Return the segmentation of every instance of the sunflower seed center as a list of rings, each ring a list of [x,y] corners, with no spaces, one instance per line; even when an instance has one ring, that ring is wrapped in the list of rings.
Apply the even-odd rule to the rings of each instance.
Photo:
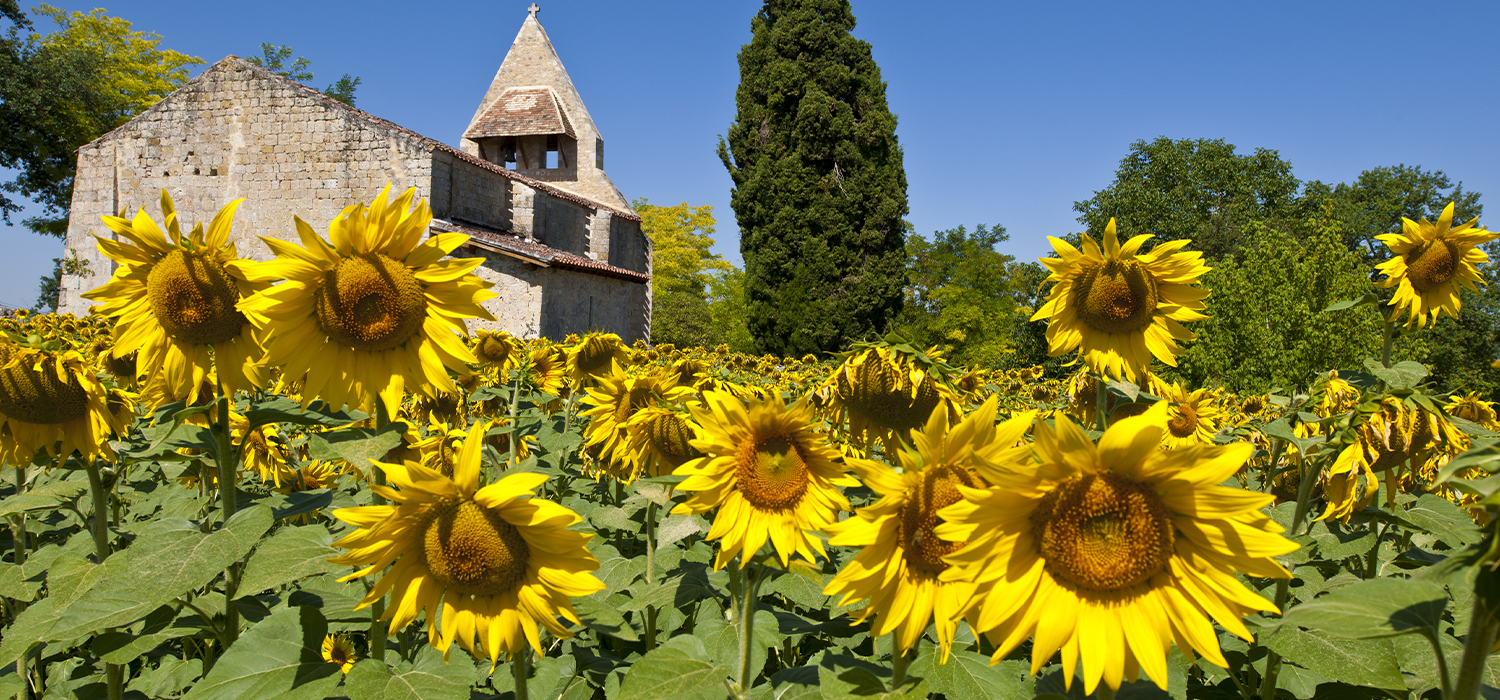
[[[1110,591],[1140,584],[1163,570],[1172,555],[1175,535],[1169,516],[1159,497],[1147,486],[1108,472],[1100,474],[1074,477],[1060,484],[1044,498],[1032,516],[1033,530],[1047,568],[1054,576],[1081,588],[1098,591]]]
[[[236,285],[222,264],[201,252],[177,249],[168,253],[153,266],[147,277],[147,296],[153,313],[164,331],[176,341],[191,344],[214,344],[224,342],[238,336],[247,320],[235,307],[240,297]]]
[[[796,443],[784,436],[775,436],[749,445],[747,449],[743,449],[737,460],[737,478],[740,492],[749,503],[762,510],[778,511],[795,507],[807,490],[809,483],[809,471]]]
[[[1168,430],[1175,437],[1181,439],[1189,438],[1195,434],[1199,423],[1197,412],[1193,405],[1183,404],[1175,407],[1176,415],[1168,421]]]
[[[1094,330],[1109,333],[1130,333],[1142,331],[1150,325],[1160,300],[1156,280],[1139,262],[1132,260],[1108,260],[1102,264],[1087,267],[1075,285],[1072,300],[1080,318]]]
[[[962,547],[965,543],[943,540],[935,535],[934,529],[945,521],[938,514],[939,510],[962,499],[958,486],[977,487],[979,480],[965,469],[944,465],[927,470],[917,487],[908,493],[908,499],[900,511],[900,535],[905,559],[909,568],[931,575],[939,574],[950,566],[942,558]]]
[[[364,253],[344,258],[327,272],[314,293],[315,308],[320,327],[335,342],[359,350],[377,352],[399,347],[421,331],[426,315],[426,300],[420,283],[406,266],[381,253]]]
[[[665,413],[650,422],[647,428],[652,447],[663,460],[673,469],[693,459],[703,456],[701,452],[691,446],[690,441],[694,436],[692,429],[684,419],[675,414]]]
[[[529,547],[517,528],[504,520],[498,513],[473,501],[452,499],[442,502],[433,508],[424,524],[424,554],[428,568],[434,579],[464,595],[495,595],[515,590],[524,581],[530,556]]]
[[[1448,241],[1438,239],[1427,242],[1406,256],[1407,275],[1413,287],[1420,293],[1425,293],[1449,282],[1455,273],[1457,265],[1462,256]]]
[[[941,401],[935,382],[925,375],[913,394],[909,385],[898,369],[877,357],[870,357],[864,362],[838,375],[837,380],[841,397],[851,413],[882,429],[905,431],[921,428]]]

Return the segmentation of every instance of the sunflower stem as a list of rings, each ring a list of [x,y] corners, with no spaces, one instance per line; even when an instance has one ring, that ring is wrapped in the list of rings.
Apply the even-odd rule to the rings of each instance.
[[[385,610],[385,599],[382,597],[372,603],[369,633],[369,650],[371,657],[382,664],[385,663],[388,638],[388,629],[381,623]],[[377,432],[386,427],[390,421],[383,400],[376,400],[375,421]],[[374,484],[385,486],[385,475],[379,467],[371,465],[371,479]],[[372,493],[372,500],[375,505],[386,505],[386,500],[377,493]]]
[[[23,512],[10,518],[12,530],[14,552],[13,563],[18,566],[23,565],[27,557],[27,548],[25,524],[25,516]],[[16,479],[16,496],[20,497],[24,493],[26,484],[26,470],[24,465],[15,466]]]
[[[531,649],[527,647],[512,654],[511,667],[514,680],[514,700],[528,700],[528,690],[527,685],[529,674],[529,665]]]
[[[892,692],[897,692],[905,681],[908,668],[913,656],[905,650],[897,648],[899,644],[895,631],[890,634],[892,647],[892,673],[891,688]]]
[[[1102,376],[1094,376],[1094,381],[1096,388],[1096,427],[1101,432],[1107,430],[1109,421],[1108,416],[1108,391],[1106,387]]]
[[[646,523],[646,558],[645,581],[649,587],[654,582],[654,576],[657,530],[656,524],[657,512],[657,505],[655,501],[649,501],[647,506]],[[657,611],[654,606],[647,606],[645,611],[646,625],[645,649],[648,654],[656,645],[656,635]]]
[[[217,444],[215,459],[223,512],[221,522],[225,527],[237,511],[236,495],[237,487],[237,464],[231,451],[229,408],[232,396],[225,393],[222,382],[216,378],[217,420],[212,428]],[[237,638],[239,630],[239,614],[234,602],[237,592],[240,574],[238,562],[233,562],[225,569],[225,610],[224,635],[226,651]]]
[[[740,599],[737,606],[740,612],[738,649],[739,653],[738,680],[738,697],[742,700],[748,700],[751,695],[751,687],[754,679],[753,658],[753,630],[759,587],[764,577],[765,569],[764,565],[752,560],[748,569],[741,568]]]
[[[1382,366],[1388,368],[1391,364],[1393,346],[1395,335],[1394,319],[1396,311],[1393,307],[1390,313],[1386,314],[1383,320],[1382,337],[1383,337],[1382,360]],[[1383,379],[1380,384],[1383,391],[1386,387],[1386,383]]]
[[[1500,571],[1495,568],[1497,563],[1481,561],[1475,583],[1470,623],[1465,639],[1465,646],[1452,695],[1445,693],[1445,700],[1476,700],[1485,675],[1487,662],[1500,631],[1500,611],[1495,604],[1494,591],[1500,590]],[[1497,528],[1492,525],[1490,537],[1479,548],[1493,551]]]
[[[93,517],[93,534],[97,563],[102,564],[111,555],[108,532],[109,522],[109,509],[97,457],[91,457],[87,462],[87,472],[94,510]],[[123,691],[123,669],[119,664],[106,663],[107,697],[111,700],[121,700]]]

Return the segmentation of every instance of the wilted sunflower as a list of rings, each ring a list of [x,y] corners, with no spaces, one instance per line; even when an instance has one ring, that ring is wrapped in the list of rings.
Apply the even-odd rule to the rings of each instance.
[[[418,451],[421,465],[451,479],[455,473],[463,443],[468,434],[464,429],[451,427],[447,422],[435,421],[431,424],[429,436],[411,445]],[[489,426],[483,427],[487,431]]]
[[[388,203],[389,184],[366,209],[361,203],[346,208],[329,225],[330,246],[301,218],[294,219],[303,246],[273,238],[261,237],[279,259],[236,264],[248,278],[259,282],[286,281],[240,303],[240,309],[266,334],[267,360],[292,377],[302,377],[305,404],[317,397],[335,406],[346,405],[370,412],[378,397],[392,416],[398,411],[404,390],[435,396],[456,391],[447,369],[462,373],[476,359],[462,341],[467,332],[463,318],[495,319],[479,304],[497,295],[471,271],[483,263],[481,258],[443,259],[469,239],[463,234],[440,233],[424,239],[432,216],[425,200],[412,207],[414,188]]]
[[[243,446],[243,464],[246,469],[257,472],[263,482],[273,484],[280,489],[283,479],[289,477],[293,472],[288,464],[285,445],[275,424],[264,424],[248,432],[249,422],[244,415],[231,411],[230,419],[231,441]]]
[[[897,472],[882,462],[850,458],[847,463],[881,499],[827,529],[831,545],[863,548],[824,589],[824,595],[843,595],[838,606],[847,606],[866,598],[871,602],[856,614],[856,623],[875,614],[870,633],[874,637],[894,632],[898,651],[903,652],[915,644],[929,624],[934,623],[944,663],[950,651],[958,621],[975,590],[975,581],[940,581],[939,575],[950,566],[942,558],[962,547],[963,543],[939,539],[933,529],[942,522],[937,512],[961,499],[958,486],[977,488],[988,484],[974,470],[976,459],[997,460],[1001,452],[1014,446],[1030,427],[1035,413],[1022,413],[996,428],[997,397],[992,397],[952,429],[944,412],[935,410],[923,430],[912,433],[913,445],[896,452],[903,471]]]
[[[96,236],[100,251],[119,264],[110,281],[82,297],[99,302],[98,313],[118,318],[111,353],[121,357],[137,353],[136,369],[143,375],[162,376],[173,392],[194,402],[211,368],[216,367],[226,393],[263,386],[266,378],[254,329],[236,304],[268,284],[250,280],[236,268],[237,250],[229,238],[233,215],[242,200],[231,201],[216,213],[206,232],[200,222],[184,238],[170,195],[163,189],[160,201],[169,240],[142,208],[133,219],[105,216],[104,222],[122,241]]]
[[[549,343],[537,343],[532,348],[529,355],[529,374],[532,382],[537,390],[555,396],[563,396],[567,389],[567,358],[562,349]]]
[[[55,458],[63,459],[77,451],[83,460],[98,455],[114,458],[108,443],[110,435],[122,433],[134,418],[133,395],[104,386],[95,375],[95,371],[76,350],[65,349],[61,341],[34,341],[25,346],[0,341],[0,456],[13,465],[28,464],[40,449]]]
[[[795,553],[812,562],[815,553],[827,556],[821,540],[815,533],[832,525],[838,511],[850,509],[838,486],[857,486],[859,482],[847,476],[837,462],[840,456],[814,428],[818,420],[804,401],[787,408],[779,395],[745,402],[725,392],[711,391],[704,396],[704,405],[691,408],[700,433],[690,444],[707,456],[683,464],[673,473],[689,477],[676,487],[691,494],[671,512],[678,515],[697,514],[718,508],[706,540],[721,539],[714,569],[720,569],[740,554],[742,569],[769,539],[783,567]]]
[[[353,644],[346,633],[327,634],[322,643],[322,657],[326,662],[337,665],[342,673],[347,674],[358,660]]]
[[[1500,427],[1494,403],[1481,399],[1479,392],[1471,392],[1463,397],[1454,397],[1446,407],[1447,411],[1451,416],[1472,422],[1493,431]]]
[[[1483,280],[1475,266],[1488,261],[1487,254],[1477,246],[1497,239],[1498,234],[1476,227],[1477,219],[1453,227],[1454,203],[1449,202],[1435,225],[1424,218],[1420,223],[1402,217],[1402,233],[1377,235],[1396,256],[1376,266],[1386,276],[1376,284],[1383,288],[1398,287],[1389,305],[1408,315],[1407,325],[1425,326],[1443,311],[1456,319],[1461,308],[1460,289],[1476,290]]]
[[[659,402],[675,403],[694,395],[692,388],[675,386],[675,375],[649,374],[644,376],[614,375],[599,378],[597,386],[589,389],[581,402],[586,408],[578,414],[590,420],[584,433],[588,445],[600,445],[596,467],[604,468],[604,473],[593,473],[594,478],[607,477],[630,484],[640,473],[646,461],[645,451],[629,439],[627,426],[634,414]]]
[[[1082,430],[1064,416],[1057,416],[1055,428],[1041,421],[1035,425],[1034,456],[1011,453],[981,472],[992,485],[983,489],[959,488],[965,499],[940,511],[939,537],[968,543],[950,557],[942,580],[975,581],[983,590],[976,626],[996,643],[996,662],[1033,635],[1032,670],[1034,674],[1060,649],[1065,683],[1069,685],[1081,658],[1085,693],[1092,693],[1101,679],[1113,689],[1142,670],[1161,687],[1167,687],[1167,647],[1175,642],[1185,654],[1197,653],[1216,664],[1227,666],[1209,619],[1246,640],[1253,639],[1240,618],[1254,611],[1277,612],[1274,606],[1236,579],[1235,571],[1257,577],[1290,577],[1273,559],[1298,547],[1277,533],[1283,530],[1259,511],[1273,496],[1218,485],[1241,468],[1253,449],[1248,443],[1159,450],[1167,425],[1167,404],[1159,402],[1144,415],[1113,423],[1095,445]]]
[[[849,432],[855,444],[867,448],[878,438],[888,453],[894,452],[909,439],[910,432],[921,429],[936,408],[942,407],[955,416],[958,412],[957,397],[933,372],[941,370],[941,364],[923,360],[885,344],[859,350],[849,355],[824,384],[827,397],[827,409],[833,424],[838,425],[847,420]]]
[[[1208,389],[1198,389],[1190,392],[1179,383],[1163,384],[1156,391],[1169,404],[1167,430],[1164,440],[1166,447],[1173,448],[1194,444],[1208,444],[1213,442],[1214,435],[1219,431],[1222,414],[1215,391]]]
[[[1197,337],[1181,324],[1206,318],[1201,312],[1209,290],[1193,286],[1209,268],[1203,264],[1201,252],[1180,252],[1189,240],[1161,242],[1150,253],[1139,254],[1139,248],[1152,236],[1144,234],[1133,237],[1122,246],[1118,241],[1113,218],[1106,227],[1102,249],[1088,234],[1082,234],[1083,252],[1060,238],[1048,237],[1060,257],[1040,259],[1052,271],[1046,281],[1055,282],[1044,305],[1031,317],[1032,321],[1050,319],[1047,331],[1050,356],[1062,356],[1080,348],[1089,369],[1095,373],[1133,381],[1147,370],[1152,356],[1171,366],[1176,366],[1177,342]]]
[[[474,426],[465,441],[453,480],[416,463],[380,464],[391,486],[371,485],[372,489],[397,505],[336,509],[334,516],[359,528],[334,544],[350,551],[330,562],[365,567],[339,581],[384,573],[358,607],[366,607],[392,593],[382,619],[390,619],[389,632],[395,634],[425,612],[430,642],[446,655],[454,641],[475,656],[497,662],[501,653],[513,656],[528,644],[539,654],[544,653],[537,630],[539,624],[560,639],[572,635],[555,617],[580,624],[568,597],[587,596],[605,588],[591,573],[600,565],[585,547],[592,535],[567,529],[582,519],[569,508],[532,496],[532,491],[546,480],[546,475],[528,472],[509,475],[492,484],[478,488],[484,426]]]

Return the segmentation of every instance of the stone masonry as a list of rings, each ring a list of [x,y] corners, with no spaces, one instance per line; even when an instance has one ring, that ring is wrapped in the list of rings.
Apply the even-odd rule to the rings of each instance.
[[[371,201],[389,181],[395,194],[411,186],[432,205],[434,231],[462,231],[472,238],[455,256],[486,258],[478,272],[501,296],[485,304],[498,322],[474,321],[470,328],[499,328],[523,337],[553,337],[596,330],[615,332],[627,341],[650,340],[651,242],[641,231],[640,220],[610,183],[608,202],[587,197],[598,186],[566,187],[571,182],[547,182],[446,145],[349,106],[231,55],[220,61],[133,120],[80,149],[66,248],[88,263],[88,275],[65,275],[58,312],[86,313],[90,303],[79,295],[107,281],[113,263],[98,251],[91,234],[112,235],[99,217],[143,207],[160,222],[159,199],[162,188],[171,194],[184,226],[210,219],[223,204],[244,197],[230,234],[242,257],[264,260],[272,255],[257,235],[297,241],[292,217],[297,215],[325,235],[328,222],[349,204]],[[596,133],[580,103],[567,117],[580,136]],[[571,84],[549,85],[551,94],[577,96]],[[521,34],[536,23],[531,16]]]

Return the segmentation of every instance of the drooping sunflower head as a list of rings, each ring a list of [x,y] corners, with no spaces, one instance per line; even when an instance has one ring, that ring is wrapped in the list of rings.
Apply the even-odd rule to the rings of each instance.
[[[393,634],[425,612],[430,642],[446,655],[455,640],[471,654],[497,662],[501,654],[512,656],[528,646],[542,654],[538,626],[563,639],[572,634],[556,620],[558,615],[578,625],[569,597],[586,596],[605,588],[591,573],[599,564],[585,546],[592,536],[567,529],[581,520],[576,513],[555,503],[534,497],[532,492],[546,480],[545,474],[514,473],[481,488],[479,478],[485,426],[476,425],[468,432],[452,479],[416,463],[379,464],[391,485],[371,487],[396,505],[339,509],[333,515],[359,528],[334,544],[350,551],[331,562],[363,567],[341,581],[381,572],[383,578],[359,604],[363,608],[392,593],[385,614]]]
[[[937,362],[922,362],[930,355],[914,352],[904,352],[888,344],[881,344],[853,352],[825,382],[827,408],[834,425],[847,420],[853,443],[867,447],[878,438],[889,452],[896,450],[912,431],[922,428],[935,409],[943,407],[956,416],[958,411],[956,394],[941,380],[943,367]]]
[[[64,458],[76,452],[85,459],[97,455],[114,458],[107,439],[112,435],[122,433],[134,417],[134,396],[123,391],[109,388],[98,379],[95,368],[78,352],[55,340],[43,340],[34,336],[24,346],[0,340],[0,455],[14,464],[27,464],[40,449],[55,457]]]
[[[952,427],[942,411],[934,411],[924,429],[913,434],[913,443],[899,451],[900,473],[877,461],[853,458],[847,462],[881,498],[852,517],[830,526],[831,544],[864,548],[825,588],[825,595],[842,595],[841,607],[867,598],[873,602],[858,613],[858,620],[877,615],[871,633],[876,636],[895,631],[898,649],[910,649],[930,623],[935,624],[945,660],[953,640],[957,620],[968,606],[975,587],[967,582],[942,582],[938,576],[950,566],[944,558],[963,547],[964,542],[939,539],[935,529],[944,523],[939,511],[962,500],[961,488],[978,488],[988,485],[981,472],[981,457],[991,461],[1015,445],[1029,428],[1035,413],[1024,413],[996,427],[997,397],[992,397],[973,413]]]
[[[629,422],[641,411],[660,404],[671,404],[686,400],[693,394],[692,388],[675,386],[676,374],[658,373],[640,376],[629,374],[609,376],[599,379],[596,387],[589,389],[581,402],[585,407],[578,415],[590,419],[584,433],[588,445],[600,445],[599,460],[594,465],[594,478],[607,477],[627,483],[632,482],[648,464],[647,444],[629,439]]]
[[[449,423],[441,421],[434,421],[429,436],[413,445],[419,453],[420,464],[449,478],[454,476],[462,446],[467,435],[466,430],[450,427]]]
[[[1209,612],[1222,627],[1247,640],[1252,638],[1241,617],[1255,611],[1275,611],[1271,604],[1238,581],[1235,572],[1261,577],[1290,577],[1273,559],[1296,548],[1260,510],[1274,497],[1219,485],[1242,466],[1252,451],[1250,444],[1193,445],[1171,450],[1158,449],[1168,424],[1168,402],[1159,402],[1144,414],[1113,423],[1096,443],[1066,417],[1059,416],[1054,427],[1038,421],[1031,450],[1008,452],[983,472],[991,485],[981,489],[961,489],[964,499],[939,513],[947,522],[936,529],[938,536],[966,544],[944,560],[951,564],[939,579],[981,583],[979,613],[970,622],[997,644],[997,661],[1033,635],[1033,674],[1060,650],[1067,684],[1081,658],[1085,692],[1091,693],[1101,680],[1115,688],[1142,670],[1162,687],[1167,681],[1167,644],[1173,642],[1218,664],[1227,665],[1214,636],[1196,631],[1210,629]]]
[[[689,477],[677,486],[691,496],[672,510],[673,514],[696,514],[718,509],[708,539],[722,540],[714,567],[721,568],[739,554],[742,569],[768,540],[784,567],[795,554],[809,561],[824,553],[822,541],[814,533],[834,523],[837,512],[850,506],[837,487],[859,484],[844,474],[838,453],[816,429],[817,420],[810,406],[800,403],[787,407],[778,395],[743,400],[729,393],[714,391],[706,393],[703,405],[692,407],[693,418],[700,427],[699,437],[689,443],[706,456],[683,464],[673,473]]]
[[[636,412],[629,420],[627,427],[630,453],[642,455],[641,471],[650,477],[665,476],[686,463],[704,456],[702,452],[692,446],[691,441],[696,438],[696,429],[691,417],[670,408],[658,405],[645,408]]]
[[[575,383],[582,384],[618,374],[630,363],[628,349],[621,341],[618,335],[611,333],[589,333],[570,347],[567,353],[567,362],[569,374]]]
[[[530,351],[528,373],[530,380],[535,388],[545,393],[561,397],[567,393],[567,355],[562,349],[551,343],[535,343]]]
[[[1314,389],[1316,404],[1314,412],[1323,418],[1347,412],[1360,402],[1361,390],[1339,375],[1338,370],[1331,370]]]
[[[1389,304],[1408,316],[1406,324],[1424,327],[1444,311],[1456,318],[1461,308],[1460,289],[1476,290],[1483,281],[1476,266],[1488,261],[1487,254],[1477,246],[1494,240],[1500,235],[1477,227],[1477,218],[1457,226],[1453,225],[1455,203],[1449,202],[1435,224],[1424,218],[1419,223],[1403,217],[1402,233],[1383,234],[1376,237],[1387,244],[1394,256],[1376,267],[1385,277],[1377,283],[1382,288],[1398,287]]]
[[[468,334],[463,318],[495,319],[480,304],[497,295],[473,272],[484,260],[444,258],[469,239],[460,233],[427,234],[432,215],[425,201],[414,202],[414,188],[388,202],[389,184],[369,205],[348,206],[329,225],[327,242],[300,218],[294,220],[302,245],[261,237],[279,258],[262,263],[244,261],[230,266],[256,282],[285,281],[241,302],[239,308],[265,335],[268,362],[293,377],[302,377],[304,401],[320,398],[334,405],[348,405],[370,412],[378,399],[392,416],[397,412],[406,389],[432,397],[456,391],[449,372],[460,373],[477,360],[462,339]]]
[[[1181,240],[1162,243],[1146,254],[1138,252],[1150,235],[1135,236],[1121,246],[1117,237],[1114,219],[1107,224],[1102,247],[1086,234],[1082,234],[1083,252],[1061,239],[1049,237],[1059,257],[1040,259],[1052,271],[1047,281],[1055,283],[1043,305],[1030,320],[1050,319],[1047,332],[1050,356],[1061,356],[1080,349],[1087,366],[1096,373],[1133,381],[1147,370],[1152,356],[1174,367],[1178,341],[1196,337],[1180,324],[1205,318],[1201,313],[1208,291],[1194,285],[1209,268],[1202,264],[1202,253],[1180,251],[1189,241]]]
[[[1481,398],[1478,392],[1471,392],[1462,397],[1454,397],[1446,407],[1448,412],[1451,416],[1478,424],[1487,429],[1493,430],[1500,426],[1494,404]]]
[[[294,471],[288,464],[286,445],[275,424],[266,424],[250,429],[249,420],[241,414],[231,411],[230,419],[231,439],[233,443],[243,446],[243,465],[247,470],[256,472],[264,483],[273,484],[275,488],[280,488],[283,480],[292,476]]]
[[[233,215],[242,200],[236,200],[222,207],[205,230],[200,222],[184,237],[170,195],[163,189],[160,202],[166,233],[141,209],[133,219],[106,215],[104,222],[121,241],[96,236],[100,251],[119,265],[109,282],[82,296],[99,302],[98,313],[117,318],[111,355],[120,358],[136,355],[136,367],[144,376],[164,376],[174,392],[193,399],[211,368],[216,368],[226,391],[246,390],[264,386],[266,377],[260,362],[261,349],[251,324],[237,306],[241,300],[269,285],[249,279],[236,268],[238,253],[229,238]]]

